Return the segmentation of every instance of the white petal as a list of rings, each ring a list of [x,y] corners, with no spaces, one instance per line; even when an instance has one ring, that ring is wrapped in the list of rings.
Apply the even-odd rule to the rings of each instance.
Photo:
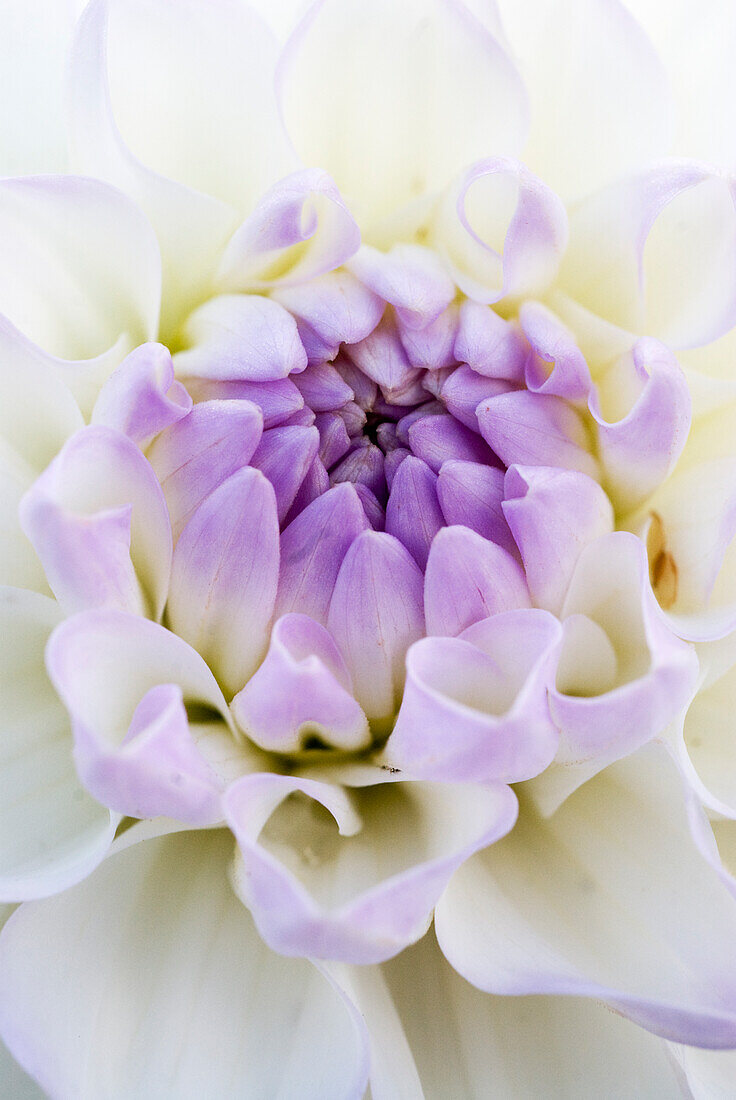
[[[491,1082],[494,1095],[509,1100],[527,1100],[532,1097],[548,1100],[587,1100],[591,1097],[645,1097],[649,1100],[669,1100],[678,1095],[676,1074],[667,1055],[666,1044],[597,1004],[569,997],[500,997],[483,994],[460,978],[443,958],[432,933],[381,968],[408,1040],[426,1097],[451,1097],[461,1100],[486,1100]],[[373,1005],[362,980],[354,995],[361,1010],[370,1012]],[[371,1078],[375,1100],[393,1098],[392,1092],[378,1093]]]
[[[611,324],[636,334],[654,336],[675,349],[696,347],[716,339],[736,323],[736,182],[724,173],[695,161],[668,161],[612,185],[582,202],[570,217],[570,241],[560,271],[560,285],[576,301]]]
[[[574,200],[630,169],[668,151],[670,127],[667,79],[651,43],[619,0],[498,0],[502,19],[531,98],[532,122],[530,138],[522,159],[566,200]]]
[[[95,180],[69,176],[65,177],[39,177],[0,181],[0,235],[4,243],[0,273],[0,310],[22,332],[49,353],[68,359],[91,359],[114,346],[122,334],[132,347],[156,336],[160,297],[160,256],[153,230],[139,209],[126,196]]]
[[[67,714],[48,680],[44,666],[44,648],[48,635],[61,617],[57,604],[42,595],[6,587],[0,590],[0,693],[2,697],[0,752],[0,900],[19,900],[53,893],[84,877],[104,857],[118,821],[88,796],[79,782],[72,759],[72,738]]]
[[[0,576],[3,582],[47,592],[43,571],[34,551],[19,526],[17,515],[20,498],[35,477],[52,459],[70,436],[84,425],[81,412],[68,387],[60,377],[59,361],[45,354],[27,339],[4,318],[0,318],[0,388],[3,398],[0,408]]]
[[[338,1100],[362,1095],[367,1071],[363,1026],[343,996],[305,960],[284,960],[268,950],[258,938],[248,914],[232,893],[226,875],[233,842],[226,832],[199,832],[167,836],[138,844],[113,857],[84,885],[48,902],[25,906],[5,928],[0,943],[0,1030],[16,1056],[52,1095],[89,1100],[143,1100],[155,1096],[194,1100],[207,1096],[215,1100],[305,1097],[311,1100]]]
[[[67,165],[64,119],[64,84],[66,55],[79,4],[74,0],[34,0],[32,7],[24,0],[4,0],[2,7],[2,34],[0,38],[0,147],[0,176],[12,176],[30,173],[64,171]]]
[[[520,150],[526,126],[526,100],[517,72],[498,41],[464,7],[441,0],[405,0],[400,5],[387,0],[323,0],[312,8],[287,44],[281,65],[283,106],[290,135],[305,162],[328,170],[363,226],[385,217],[411,200],[444,187],[461,167],[488,154],[514,154]]]
[[[664,6],[660,0],[628,0],[627,5],[648,34],[665,66],[672,91],[676,113],[676,125],[673,147],[676,154],[695,157],[733,169],[736,165],[736,89],[734,67],[730,62],[729,51],[722,48],[724,42],[732,42],[736,33],[736,9],[730,4],[717,0],[671,0]]]
[[[682,1068],[693,1100],[730,1100],[736,1091],[736,1051],[713,1051],[690,1047],[673,1045],[672,1050],[677,1061]]]
[[[364,964],[385,960],[425,933],[434,906],[455,869],[472,853],[494,842],[514,825],[517,802],[510,788],[501,784],[472,784],[401,782],[379,767],[363,767],[369,778],[351,791],[335,784],[304,777],[267,774],[246,776],[228,789],[223,798],[226,817],[240,844],[233,877],[236,890],[251,911],[262,937],[279,953],[340,960]]]
[[[664,748],[650,745],[589,781],[544,822],[526,805],[512,834],[469,861],[457,872],[436,911],[437,934],[443,951],[458,971],[482,989],[505,994],[552,993],[600,998],[642,1026],[666,1038],[713,1047],[736,1045],[736,952],[736,902],[692,839],[681,781]]]
[[[174,335],[183,316],[207,294],[218,261],[228,238],[238,223],[238,213],[225,203],[158,174],[143,164],[130,152],[117,127],[110,95],[107,60],[108,2],[98,0],[88,6],[77,27],[70,65],[70,133],[73,165],[81,172],[103,179],[124,191],[136,201],[154,226],[161,249],[163,272],[162,339]],[[141,71],[135,67],[137,82]]]
[[[74,59],[75,65],[86,66],[86,75],[99,78],[94,65],[95,35],[89,21],[102,19],[99,8],[108,8],[107,65],[113,119],[107,121],[108,141],[114,125],[133,156],[155,172],[217,198],[245,212],[266,187],[288,172],[294,162],[280,124],[273,87],[277,47],[267,27],[247,6],[220,0],[192,0],[183,7],[174,7],[162,0],[114,0],[91,7],[81,33],[88,37]],[[89,130],[79,130],[83,144],[100,138]]]

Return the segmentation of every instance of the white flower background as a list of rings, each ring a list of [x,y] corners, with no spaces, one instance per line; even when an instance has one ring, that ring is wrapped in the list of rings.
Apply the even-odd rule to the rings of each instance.
[[[436,929],[450,968],[429,935],[376,967],[336,966],[331,973],[357,1004],[371,1034],[373,1100],[420,1097],[735,1097],[736,1052],[703,1047],[736,1047],[736,615],[733,537],[736,489],[736,4],[718,0],[466,0],[472,23],[452,0],[325,0],[295,38],[289,37],[306,6],[286,0],[252,2],[269,34],[234,0],[112,0],[105,55],[106,4],[67,0],[0,0],[0,176],[77,174],[109,183],[126,198],[84,183],[55,197],[0,180],[0,312],[49,354],[38,370],[38,397],[19,424],[0,407],[3,446],[24,456],[20,475],[2,450],[2,567],[17,587],[46,591],[42,570],[14,541],[18,478],[25,490],[83,422],[115,405],[105,380],[133,346],[191,335],[176,369],[197,376],[213,315],[205,313],[217,270],[220,291],[279,294],[279,264],[292,273],[358,224],[365,246],[349,270],[359,279],[392,282],[375,257],[406,241],[436,250],[459,293],[515,319],[537,297],[575,334],[558,358],[584,353],[596,383],[597,458],[565,439],[580,472],[603,467],[620,534],[603,508],[587,538],[598,550],[571,563],[562,588],[550,571],[523,561],[534,604],[550,613],[582,616],[623,577],[637,598],[620,613],[619,675],[643,686],[625,705],[586,710],[586,721],[614,746],[585,757],[586,734],[560,678],[550,704],[569,737],[550,767],[523,789],[521,821],[506,838],[460,868],[437,910]],[[50,900],[29,904],[16,951],[33,942],[35,1002],[15,1001],[19,1034],[56,1032],[43,1083],[56,1096],[159,1098],[176,1072],[157,1052],[157,1018],[184,1044],[191,1008],[202,1038],[172,1096],[217,1096],[347,1096],[361,1072],[355,1011],[306,959],[283,959],[239,923],[242,906],[229,885],[224,833],[155,830],[141,846],[134,826],[101,863],[112,833],[95,819],[73,873],[62,856],[36,892],[21,875],[18,899],[44,897],[93,874]],[[266,263],[239,227],[274,183],[303,166],[328,171],[352,215],[348,226],[327,188],[314,241]],[[501,157],[533,212],[493,261],[456,211],[491,157]],[[16,717],[34,691],[62,725],[67,718],[43,674],[10,645],[5,653],[4,704]],[[132,1003],[114,989],[116,966],[133,949],[132,924],[168,930],[137,957],[142,1022],[103,1015]],[[639,409],[651,446],[638,450],[611,430],[639,399],[628,349],[640,344],[649,390]],[[0,1094],[20,1100],[45,1095],[2,1048]],[[13,334],[0,326],[0,391],[15,395]],[[87,683],[59,673],[55,681],[74,717]],[[282,1062],[261,1041],[291,1014]],[[83,945],[79,930],[91,910],[111,937]],[[503,244],[509,211],[485,222],[477,232]],[[57,623],[47,603],[30,604],[39,637]],[[579,637],[568,651],[594,663],[598,634]],[[200,924],[225,948],[201,961]],[[415,752],[406,719],[393,738],[397,754]],[[254,1070],[246,1092],[240,1084],[234,1048]],[[87,1074],[78,1063],[97,1042],[102,1055]],[[278,930],[254,914],[265,939],[278,944]],[[68,386],[47,365],[69,359]],[[250,964],[226,949],[246,941]],[[496,948],[484,936],[491,906]],[[656,432],[664,422],[675,426],[663,444]],[[611,684],[578,693],[604,698]],[[409,682],[422,685],[419,655]],[[249,851],[248,821],[236,838]]]

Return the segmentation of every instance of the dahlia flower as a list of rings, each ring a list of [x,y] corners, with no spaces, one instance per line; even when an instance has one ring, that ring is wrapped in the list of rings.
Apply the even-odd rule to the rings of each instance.
[[[81,14],[54,0],[7,0],[0,8],[4,65],[0,199],[0,686],[0,1006],[5,1095],[101,1100],[446,1098],[733,1096],[736,1092],[736,334],[736,9],[726,0],[631,0],[320,0],[301,14],[233,0],[93,0]]]

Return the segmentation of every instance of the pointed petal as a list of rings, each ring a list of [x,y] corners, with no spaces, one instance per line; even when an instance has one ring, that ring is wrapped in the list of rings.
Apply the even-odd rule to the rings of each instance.
[[[502,470],[477,463],[449,460],[442,465],[437,479],[437,492],[446,524],[450,526],[463,526],[471,529],[484,538],[497,544],[514,556],[519,553],[502,509],[504,494],[504,474]]]
[[[311,363],[334,359],[342,343],[353,344],[367,337],[381,319],[385,303],[354,276],[344,269],[310,279],[307,283],[277,289],[272,296],[296,318],[300,338]]]
[[[386,510],[386,531],[400,540],[408,550],[421,569],[425,568],[433,538],[444,524],[444,519],[437,495],[437,477],[422,460],[410,456],[400,466],[394,478]]]
[[[226,875],[233,844],[227,831],[184,832],[136,844],[114,856],[83,886],[46,903],[26,907],[5,927],[0,944],[0,1030],[12,1051],[51,1095],[124,1100],[133,1096],[170,1094],[188,1100],[204,1095],[219,1100],[238,1095],[300,1096],[308,1100],[340,1100],[363,1093],[367,1075],[367,1042],[361,1020],[346,998],[307,961],[282,959],[264,947],[247,912],[233,894]],[[288,1052],[284,1050],[282,1029],[273,1021],[294,1021]],[[103,1021],[116,1020],[115,1028],[101,1026]]]
[[[391,720],[398,704],[404,680],[404,658],[409,645],[424,634],[424,617],[422,606],[422,574],[408,552],[400,542],[388,534],[365,531],[353,541],[342,562],[331,599],[327,625],[342,653],[352,677],[355,696],[371,722],[380,725]]]
[[[441,387],[440,398],[454,418],[476,433],[480,430],[476,411],[479,404],[486,399],[509,391],[513,388],[508,381],[488,377],[477,373],[465,364],[455,368]]]
[[[515,559],[498,545],[483,538],[467,527],[444,527],[435,538],[429,554],[424,583],[424,604],[428,634],[456,636],[474,623],[500,612],[530,606],[530,598],[523,570]]]
[[[211,400],[195,405],[188,415],[158,435],[148,452],[148,458],[162,487],[169,510],[175,540],[198,507],[219,485],[251,460],[262,436],[262,418],[258,408],[247,400]]]
[[[456,358],[459,362],[468,364],[474,371],[487,377],[505,379],[519,383],[524,382],[524,369],[528,351],[525,339],[517,326],[505,320],[488,307],[467,299],[461,304],[458,331],[454,349]]]
[[[244,381],[222,381],[191,378],[186,380],[186,388],[196,402],[212,400],[247,400],[258,406],[263,416],[263,424],[266,429],[276,426],[288,420],[295,413],[304,407],[304,401],[293,381],[287,378],[264,382]]]
[[[588,448],[589,444],[585,425],[576,411],[561,398],[527,391],[514,391],[490,398],[480,404],[477,411],[481,433],[492,449],[507,467],[513,464],[555,466],[579,471],[595,478],[599,466]]]
[[[300,612],[325,625],[337,576],[348,548],[357,536],[368,527],[366,516],[353,488],[348,482],[335,486],[308,506],[282,533],[280,551],[280,572],[275,615],[280,616],[290,611]]]
[[[417,245],[397,244],[386,254],[369,245],[364,245],[348,265],[350,271],[383,300],[394,306],[398,319],[410,329],[420,329],[436,320],[454,298],[455,288],[441,261],[433,250]]]
[[[445,414],[426,416],[416,420],[408,430],[409,443],[414,454],[425,462],[437,474],[445,461],[456,460],[486,464],[494,462],[495,457],[478,434],[461,423],[452,416]]]
[[[319,447],[319,433],[315,427],[292,426],[281,426],[265,432],[252,457],[252,465],[260,470],[271,483],[276,495],[279,524],[285,520],[300,488],[317,455]]]
[[[279,531],[274,490],[260,471],[247,466],[230,477],[202,503],[182,531],[174,553],[167,615],[170,628],[191,644],[205,659],[214,672],[227,695],[231,696],[242,687],[258,666],[267,648],[269,627],[273,613],[279,569]]]
[[[540,466],[512,466],[505,475],[502,511],[520,551],[533,603],[559,615],[577,559],[585,546],[613,530],[614,515],[608,498],[596,481],[579,471]]]

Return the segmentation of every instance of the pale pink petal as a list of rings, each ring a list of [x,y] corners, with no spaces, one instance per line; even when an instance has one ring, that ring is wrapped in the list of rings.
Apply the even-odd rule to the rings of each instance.
[[[486,304],[542,293],[554,278],[567,242],[567,217],[564,205],[557,195],[522,164],[503,156],[477,162],[457,179],[444,195],[434,226],[434,233],[439,249],[448,261],[453,278],[461,290],[473,301]]]
[[[537,775],[553,760],[559,739],[547,705],[547,690],[552,686],[562,634],[557,621],[544,611],[524,610],[502,613],[476,623],[456,638],[425,638],[413,645],[407,655],[407,678],[401,709],[385,750],[386,761],[418,778],[473,782],[516,782]]]
[[[269,751],[291,753],[300,751],[309,740],[316,737],[322,743],[347,751],[361,750],[370,743],[370,734],[365,715],[353,697],[351,679],[340,653],[326,629],[306,615],[288,614],[277,620],[272,630],[269,650],[262,664],[232,702],[232,713],[239,726],[252,741]]]
[[[456,867],[473,852],[491,843],[511,829],[518,808],[511,789],[501,786],[377,782],[351,791],[312,779],[272,775],[246,777],[230,788],[224,799],[228,821],[238,840],[239,856],[234,875],[236,889],[251,911],[263,938],[280,953],[371,963],[388,958],[423,934],[431,918],[431,910]]]

